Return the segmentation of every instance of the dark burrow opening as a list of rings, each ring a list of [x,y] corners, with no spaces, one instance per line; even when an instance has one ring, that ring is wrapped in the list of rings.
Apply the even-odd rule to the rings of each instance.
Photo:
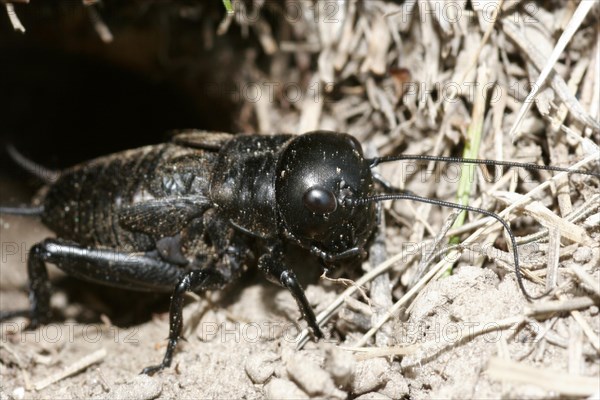
[[[225,86],[234,76],[240,64],[235,56],[247,44],[236,34],[216,38],[212,46],[206,46],[199,34],[196,42],[182,41],[181,37],[196,36],[197,24],[173,23],[168,29],[177,34],[167,43],[161,42],[163,24],[160,12],[150,13],[122,26],[115,19],[114,43],[103,44],[85,14],[78,12],[61,12],[54,7],[48,14],[34,14],[33,8],[23,8],[18,14],[28,29],[25,35],[12,31],[8,23],[1,24],[0,38],[0,205],[25,205],[43,184],[12,162],[5,149],[11,143],[26,157],[46,167],[59,170],[89,159],[121,150],[166,141],[170,131],[190,128],[223,131],[234,131],[234,119],[238,106],[229,92],[209,89]],[[146,321],[155,313],[168,311],[169,295],[134,292],[81,282],[69,276],[54,282],[55,289],[66,292],[69,302],[85,305],[78,319],[82,322],[97,321],[101,313],[106,313],[115,325],[125,326]],[[176,50],[193,56],[184,59],[172,49],[173,43],[193,47],[193,51]],[[219,21],[220,15],[211,15],[207,20]]]

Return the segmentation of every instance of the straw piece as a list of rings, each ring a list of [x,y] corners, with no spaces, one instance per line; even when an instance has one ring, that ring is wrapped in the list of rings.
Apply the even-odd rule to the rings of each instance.
[[[21,33],[25,33],[25,29],[18,17],[14,9],[14,5],[10,3],[6,3],[5,5],[8,16],[11,23],[15,31],[20,31]]]
[[[558,59],[590,10],[596,3],[592,1],[581,1],[571,20],[555,46],[552,53],[547,61],[533,87],[524,102],[517,116],[509,134],[513,140],[515,139],[524,117],[531,106],[538,91],[542,86],[550,74]]]
[[[37,391],[41,390],[48,386],[85,369],[90,366],[102,360],[107,355],[106,349],[102,348],[86,356],[74,363],[68,366],[62,370],[42,380],[37,382],[34,386]]]
[[[547,208],[539,201],[532,201],[523,206],[525,213],[534,217],[543,225],[550,229],[557,229],[560,233],[560,235],[574,242],[584,244],[593,243],[593,241],[584,229],[576,225],[564,218],[559,217]],[[523,201],[525,196],[515,193],[499,191],[494,193],[495,197],[503,201],[508,204],[513,204],[517,202]]]
[[[493,357],[488,364],[487,372],[492,378],[505,381],[512,381],[522,383],[535,385],[549,391],[555,391],[562,395],[571,396],[587,396],[595,393],[598,389],[598,382],[597,377],[587,377],[570,375],[563,372],[539,369],[516,362]]]

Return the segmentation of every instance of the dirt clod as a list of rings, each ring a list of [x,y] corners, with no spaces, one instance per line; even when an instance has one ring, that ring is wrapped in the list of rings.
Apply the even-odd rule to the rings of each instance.
[[[94,398],[97,400],[103,399],[126,400],[134,399],[139,400],[149,400],[157,398],[162,393],[162,385],[161,380],[150,377],[146,375],[139,375],[129,382],[113,386],[112,390],[106,394]]]
[[[274,378],[269,381],[264,387],[265,397],[268,399],[303,399],[307,399],[310,397],[301,390],[301,389],[292,382],[284,379]]]
[[[584,264],[590,261],[592,257],[592,249],[588,247],[580,247],[574,252],[573,256],[573,260],[577,262],[577,263]]]
[[[354,357],[348,352],[340,349],[334,346],[328,346],[326,350],[325,369],[330,372],[335,382],[338,386],[345,387],[350,383],[354,372],[356,363]]]
[[[369,392],[371,393],[366,393],[356,398],[356,400],[389,400],[393,399],[384,394],[377,392]]]
[[[296,383],[309,394],[314,396],[323,395],[332,398],[346,398],[345,393],[337,389],[329,373],[314,362],[301,354],[297,354],[288,362],[287,369],[288,373],[292,379]]]
[[[383,388],[379,390],[379,394],[385,395],[393,399],[399,399],[404,397],[409,394],[409,388],[408,383],[406,379],[400,371],[389,371],[387,375],[387,382]]]
[[[371,392],[381,387],[385,384],[384,377],[388,368],[388,362],[382,358],[376,358],[361,361],[357,363],[353,381],[352,382],[352,392],[358,395]]]
[[[272,352],[267,352],[263,353],[257,353],[250,356],[246,362],[245,367],[246,372],[254,384],[264,384],[274,373],[275,369],[273,363],[279,356]]]

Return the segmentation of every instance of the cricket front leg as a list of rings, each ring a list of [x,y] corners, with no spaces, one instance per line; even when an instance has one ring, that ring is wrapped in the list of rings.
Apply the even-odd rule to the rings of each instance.
[[[144,368],[142,374],[152,375],[157,372],[171,365],[174,352],[181,335],[183,324],[183,320],[182,313],[184,296],[186,292],[201,292],[207,290],[216,289],[222,287],[225,281],[222,275],[215,271],[209,270],[193,270],[185,275],[177,285],[172,295],[169,313],[170,325],[169,335],[167,348],[162,362],[157,365]]]
[[[267,278],[273,282],[281,285],[289,290],[296,301],[303,316],[317,338],[323,338],[323,334],[317,322],[314,312],[307,299],[305,293],[294,272],[285,266],[283,253],[280,246],[276,245],[265,254],[260,257],[258,263],[259,269],[265,274]]]

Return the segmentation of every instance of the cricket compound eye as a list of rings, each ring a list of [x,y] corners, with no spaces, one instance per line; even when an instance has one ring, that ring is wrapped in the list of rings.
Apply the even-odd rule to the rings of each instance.
[[[331,213],[335,211],[337,207],[337,200],[335,195],[330,191],[326,189],[319,187],[313,187],[306,191],[303,197],[303,202],[305,207],[312,212],[318,214],[326,214]]]

